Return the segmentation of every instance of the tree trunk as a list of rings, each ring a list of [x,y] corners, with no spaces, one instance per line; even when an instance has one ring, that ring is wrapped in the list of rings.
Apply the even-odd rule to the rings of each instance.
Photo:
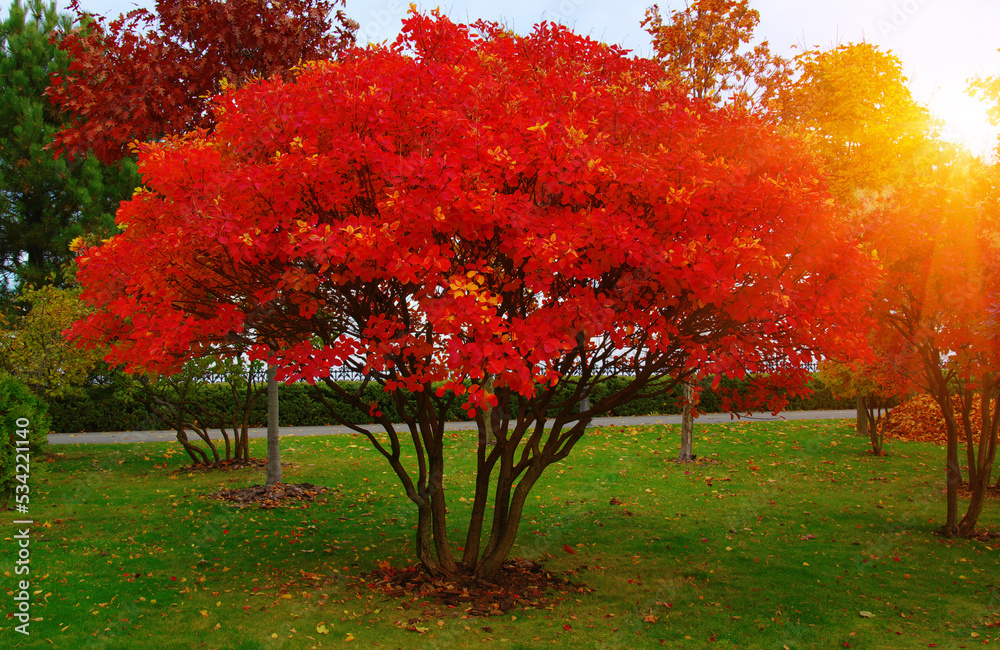
[[[693,453],[693,440],[694,420],[693,416],[694,400],[694,387],[688,382],[682,382],[684,401],[682,411],[681,434],[681,442],[680,451],[677,460],[681,462],[693,461],[696,457]]]
[[[514,545],[522,516],[524,504],[531,489],[544,470],[541,465],[536,465],[527,471],[525,476],[517,485],[512,494],[510,488],[512,484],[508,483],[506,487],[507,491],[506,497],[507,515],[500,526],[495,522],[487,552],[485,552],[476,570],[476,576],[482,580],[493,581],[500,570]]]
[[[494,429],[492,425],[492,412],[493,410],[488,401],[484,411],[484,419],[486,424],[485,431],[485,444],[493,446],[496,442]],[[483,388],[487,395],[494,395],[493,384],[493,375],[487,375],[484,383]]]
[[[961,417],[966,443],[968,474],[968,479],[970,490],[977,481],[977,469],[976,455],[974,445],[974,435],[971,415],[972,411],[974,394],[970,387],[966,387],[962,395],[961,406]]]
[[[196,446],[191,444],[188,439],[187,435],[182,425],[179,425],[176,431],[178,440],[189,455],[195,465],[202,463],[206,465],[208,464],[208,458],[204,451]],[[202,457],[199,459],[196,453]]]
[[[982,424],[977,459],[973,454],[975,469],[970,464],[970,473],[969,486],[972,492],[971,499],[965,515],[959,525],[959,535],[970,536],[975,532],[975,528],[984,505],[996,456],[998,440],[998,416],[1000,416],[1000,399],[994,407],[992,397],[995,387],[995,377],[990,373],[985,373],[982,378],[982,402],[981,406]],[[963,409],[963,422],[968,432],[971,428],[971,416]]]
[[[220,431],[225,443],[225,460],[230,461],[232,458],[232,452],[230,440],[226,430],[226,426],[224,422],[220,427]]]
[[[882,405],[878,400],[873,398],[872,404],[868,404],[868,400],[864,400],[865,410],[866,415],[865,420],[869,439],[871,443],[873,456],[883,456],[884,436],[884,426],[880,427],[884,413]]]
[[[859,394],[856,399],[856,428],[858,435],[869,436],[869,423],[867,406],[864,395]]]
[[[267,419],[267,474],[266,485],[272,485],[280,483],[282,479],[280,461],[279,432],[278,419],[279,415],[278,404],[278,384],[276,380],[276,368],[269,364],[267,372],[267,394],[268,398]]]
[[[959,532],[958,505],[958,491],[962,481],[961,469],[958,458],[959,427],[955,414],[946,378],[941,374],[940,369],[935,366],[932,371],[933,375],[932,380],[933,396],[941,408],[946,427],[947,436],[946,491],[947,512],[945,525],[941,528],[941,534],[945,536],[953,536]]]

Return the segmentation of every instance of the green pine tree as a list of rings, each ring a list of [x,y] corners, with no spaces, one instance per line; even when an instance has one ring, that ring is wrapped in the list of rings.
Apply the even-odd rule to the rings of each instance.
[[[134,163],[127,159],[113,166],[104,166],[92,157],[56,158],[49,147],[55,133],[69,118],[60,114],[45,95],[51,73],[65,73],[69,63],[66,54],[58,49],[58,38],[76,27],[70,15],[58,13],[54,2],[45,3],[40,0],[14,0],[7,18],[0,26],[0,302],[9,305],[14,294],[27,284],[62,283],[66,276],[58,270],[73,257],[68,245],[73,239],[88,232],[106,237],[115,231],[114,214],[120,201],[129,197],[139,178]]]

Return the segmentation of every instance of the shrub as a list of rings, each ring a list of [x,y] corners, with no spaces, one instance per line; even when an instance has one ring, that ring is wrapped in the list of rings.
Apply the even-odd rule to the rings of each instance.
[[[28,390],[21,382],[7,374],[0,374],[0,456],[0,509],[5,509],[11,495],[15,493],[16,486],[23,484],[16,477],[30,472],[30,460],[37,457],[45,448],[50,422],[45,404]],[[29,472],[24,471],[24,455],[28,457]],[[27,440],[29,445],[18,444],[18,440]],[[23,438],[18,431],[28,431]],[[22,465],[19,472],[18,464]]]

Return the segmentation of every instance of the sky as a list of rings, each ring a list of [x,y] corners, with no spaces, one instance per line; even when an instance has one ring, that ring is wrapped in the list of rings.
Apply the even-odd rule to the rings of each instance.
[[[751,0],[750,5],[761,13],[757,37],[768,41],[773,52],[791,57],[806,47],[827,49],[839,44],[867,41],[899,56],[913,96],[944,121],[944,138],[964,143],[976,154],[991,155],[995,147],[997,128],[987,123],[985,106],[964,94],[969,77],[1000,75],[1000,3],[995,0]],[[623,46],[643,56],[651,53],[651,37],[639,26],[651,0],[452,0],[439,3],[415,2],[420,10],[438,8],[458,23],[483,19],[501,22],[520,33],[526,33],[541,19],[559,22],[595,39]],[[406,0],[347,0],[346,13],[360,24],[359,42],[394,40],[410,3]],[[85,10],[111,17],[139,6],[153,6],[153,0],[80,0]],[[684,6],[684,0],[660,1],[661,14]],[[64,7],[68,1],[56,0]]]

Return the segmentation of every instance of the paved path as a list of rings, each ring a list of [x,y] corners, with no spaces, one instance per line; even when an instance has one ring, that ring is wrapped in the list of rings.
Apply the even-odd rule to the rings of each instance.
[[[48,442],[53,444],[106,443],[120,443],[166,441],[177,439],[173,430],[157,431],[82,433],[72,434],[49,434]],[[752,421],[787,420],[809,420],[854,418],[856,412],[852,410],[835,410],[831,411],[800,411],[784,412],[775,417],[768,413],[755,413],[741,419]],[[592,420],[589,427],[621,426],[631,426],[657,424],[680,424],[680,415],[659,416],[611,417],[599,417]],[[353,432],[349,428],[342,426],[322,426],[318,427],[282,427],[280,433],[282,437],[343,434]],[[728,413],[702,414],[695,423],[727,423],[735,421]],[[446,430],[475,430],[476,426],[474,422],[450,422],[445,425]],[[266,438],[266,428],[251,428],[250,438]],[[219,437],[219,430],[210,430],[214,438]],[[188,433],[193,439],[197,435]]]

